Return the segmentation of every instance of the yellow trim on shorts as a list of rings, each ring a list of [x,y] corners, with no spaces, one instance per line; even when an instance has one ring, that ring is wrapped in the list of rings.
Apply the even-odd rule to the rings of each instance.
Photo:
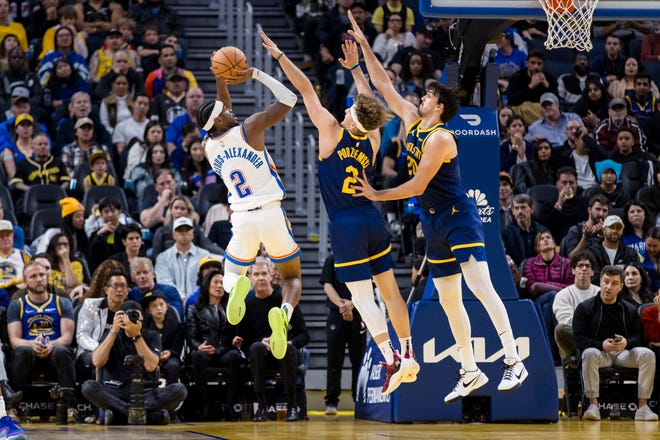
[[[456,249],[461,249],[475,247],[483,247],[486,245],[482,242],[473,242],[475,243],[471,243],[456,245],[450,248],[451,251],[458,250]]]
[[[452,258],[440,260],[435,260],[428,258],[427,259],[428,262],[435,264],[442,264],[456,261],[456,259],[457,258],[453,257]]]
[[[352,261],[351,262],[339,263],[335,263],[334,267],[337,268],[341,267],[345,267],[355,265],[366,263],[372,260],[374,260],[381,257],[385,255],[391,251],[391,245],[389,245],[385,250],[373,256],[364,259]]]

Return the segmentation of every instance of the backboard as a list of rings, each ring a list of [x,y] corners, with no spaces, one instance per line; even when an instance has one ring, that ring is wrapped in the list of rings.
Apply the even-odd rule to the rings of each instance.
[[[450,18],[477,18],[500,19],[546,19],[546,15],[537,0],[419,0],[420,11],[423,15]],[[660,18],[660,1],[656,0],[600,0],[594,14],[594,19],[603,21],[624,19],[649,20]]]

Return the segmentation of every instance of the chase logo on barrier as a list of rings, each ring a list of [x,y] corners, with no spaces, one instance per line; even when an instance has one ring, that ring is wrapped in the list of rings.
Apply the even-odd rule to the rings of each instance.
[[[449,357],[453,358],[455,362],[460,362],[459,347],[455,344],[441,352],[437,353],[435,337],[426,341],[423,345],[423,360],[424,364],[438,363]],[[474,337],[471,339],[474,352],[475,361],[481,363],[493,363],[504,357],[504,352],[503,348],[487,356],[486,347],[486,338],[482,337]],[[530,337],[518,337],[515,340],[519,355],[522,361],[530,356]],[[494,343],[497,341],[490,341]]]
[[[479,115],[473,114],[460,114],[459,116],[463,119],[471,126],[477,126],[481,124],[481,118]]]
[[[471,198],[475,201],[479,215],[481,219],[482,223],[492,223],[492,216],[495,211],[495,208],[489,204],[485,194],[479,189],[469,189],[467,192],[467,196]]]

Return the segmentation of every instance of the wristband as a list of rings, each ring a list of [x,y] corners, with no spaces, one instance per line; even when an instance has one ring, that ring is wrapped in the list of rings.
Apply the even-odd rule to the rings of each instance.
[[[359,63],[357,63],[355,64],[349,68],[350,71],[354,70],[354,69],[359,67]]]
[[[134,343],[135,343],[142,338],[142,335],[141,334],[137,334],[137,335],[131,338]]]
[[[281,50],[278,55],[275,58],[275,60],[279,60],[283,55],[283,53]]]

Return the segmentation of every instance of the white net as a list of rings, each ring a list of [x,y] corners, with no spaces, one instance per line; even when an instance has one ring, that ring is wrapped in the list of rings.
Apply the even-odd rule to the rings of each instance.
[[[590,51],[592,47],[590,30],[594,12],[599,0],[538,0],[547,15],[548,27],[548,35],[544,46],[548,49],[565,48],[572,48],[581,51]]]

